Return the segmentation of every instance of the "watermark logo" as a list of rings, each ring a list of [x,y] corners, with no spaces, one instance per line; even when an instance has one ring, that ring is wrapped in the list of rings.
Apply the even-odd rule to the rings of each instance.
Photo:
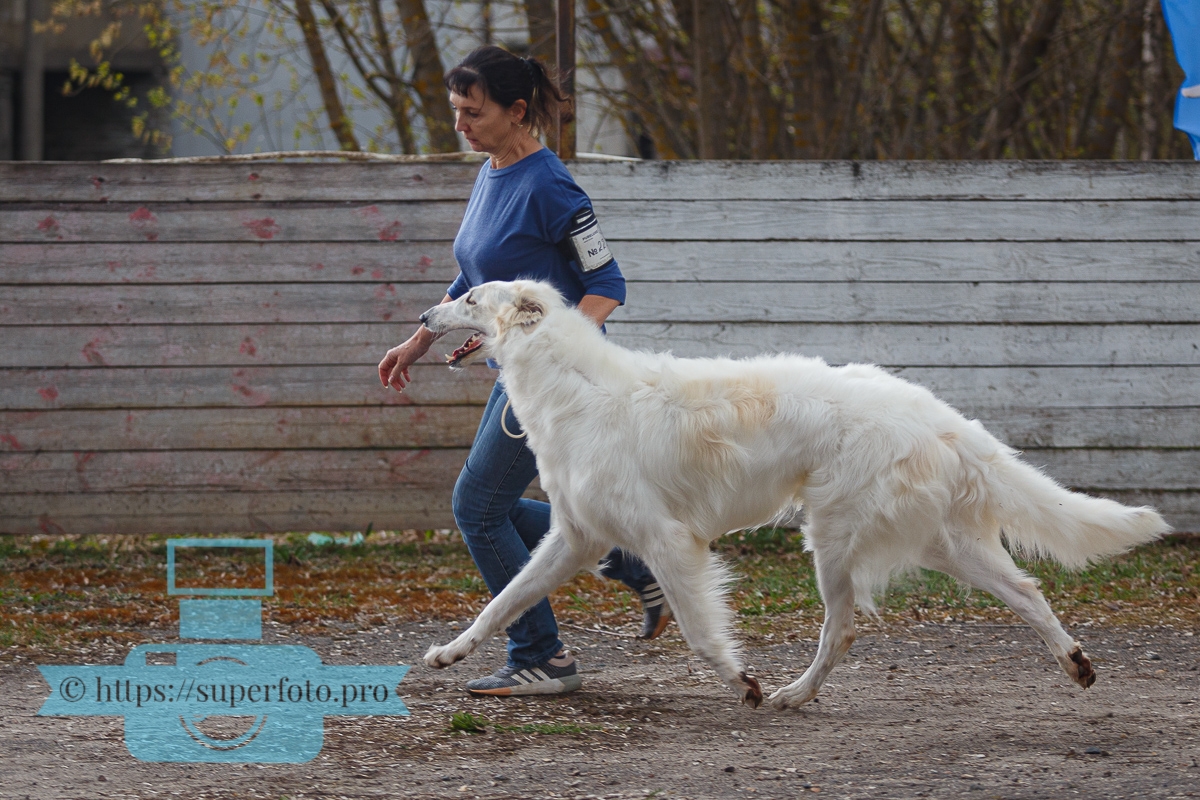
[[[38,666],[52,690],[38,715],[123,715],[127,750],[139,760],[157,762],[299,763],[313,759],[322,750],[325,715],[408,715],[398,685],[408,670],[407,666],[325,666],[316,652],[301,645],[227,644],[146,644],[135,647],[120,666]],[[168,545],[168,594],[217,595],[222,599],[181,600],[181,639],[261,639],[261,600],[236,595],[273,595],[273,543],[269,540],[169,540]],[[177,547],[264,547],[266,588],[176,587],[175,559]]]

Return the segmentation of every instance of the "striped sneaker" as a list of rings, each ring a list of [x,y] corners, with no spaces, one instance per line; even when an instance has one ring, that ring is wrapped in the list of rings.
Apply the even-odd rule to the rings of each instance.
[[[466,684],[467,691],[474,695],[505,696],[545,695],[564,694],[579,689],[583,683],[577,672],[577,662],[569,652],[563,652],[538,667],[520,668],[507,665],[489,676],[471,681]]]
[[[637,637],[644,640],[650,640],[655,638],[663,632],[673,616],[673,612],[668,604],[661,588],[656,581],[647,585],[640,593],[644,615],[642,632]]]

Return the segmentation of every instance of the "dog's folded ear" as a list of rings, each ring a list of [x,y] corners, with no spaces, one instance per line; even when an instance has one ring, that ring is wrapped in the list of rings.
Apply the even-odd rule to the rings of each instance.
[[[511,310],[506,319],[510,326],[520,325],[527,328],[539,322],[545,314],[546,310],[543,304],[537,298],[527,294],[519,294],[515,299]]]

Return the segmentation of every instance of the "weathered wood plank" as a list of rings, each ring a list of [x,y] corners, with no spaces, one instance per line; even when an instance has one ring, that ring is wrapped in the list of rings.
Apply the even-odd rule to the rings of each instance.
[[[323,366],[69,369],[9,370],[0,386],[0,409],[15,411],[109,408],[264,407],[424,405],[468,405],[485,403],[495,374],[484,366],[472,366],[464,375],[439,366],[417,364],[413,369],[414,381],[403,395],[381,388],[374,366]],[[1200,369],[1185,367],[904,367],[890,370],[908,380],[930,388],[945,401],[978,417],[997,410],[1057,408],[1195,408],[1200,394]]]
[[[420,203],[399,203],[360,205],[350,203],[308,204],[258,204],[254,205],[161,203],[148,205],[120,204],[84,205],[80,204],[12,205],[0,208],[0,242],[192,242],[318,241],[322,242],[377,241],[381,242],[454,240],[465,208],[465,202],[432,201]]]
[[[110,285],[81,287],[58,285],[0,287],[0,325],[117,324],[227,323],[232,324],[387,322],[414,324],[421,313],[443,300],[447,283],[377,283],[289,284],[215,284],[202,287],[170,285]]]
[[[154,493],[318,491],[436,491],[452,485],[466,458],[466,449],[422,449],[418,450],[346,449],[332,450],[80,452],[72,453],[0,453],[0,475],[4,475],[3,497],[15,494],[37,494],[49,487],[64,493]]]
[[[569,164],[574,177],[593,199],[714,200],[828,200],[897,199],[911,200],[1018,199],[1034,200],[1055,199],[1121,200],[1126,199],[1200,199],[1200,175],[1191,163],[1172,162],[1062,161],[886,161],[840,161],[760,162],[718,161],[659,161],[604,163],[579,161]]]
[[[759,242],[748,248],[745,242],[655,242],[625,241],[614,250],[628,281],[831,281],[936,282],[1103,281],[1124,282],[1200,280],[1200,244],[1170,242],[1113,242],[1097,245],[1075,242]],[[145,242],[10,244],[0,249],[0,284],[87,283],[249,283],[371,281],[400,282],[452,281],[459,273],[450,242],[213,242],[199,248],[190,243]]]
[[[813,240],[834,241],[1200,241],[1200,230],[1193,222],[1200,217],[1200,201],[959,201],[715,201],[607,200],[594,203],[608,240],[709,241]]]
[[[641,241],[613,242],[613,251],[629,281],[785,281],[808,282],[833,281],[928,282],[990,281],[997,282],[1042,281],[1200,281],[1200,244],[1171,242],[956,242],[855,242],[759,241],[748,247],[747,242]]]
[[[1195,408],[1200,391],[1200,370],[1188,367],[1079,367],[1000,367],[952,368],[930,367],[891,368],[894,374],[930,389],[940,398],[970,416],[987,417],[1012,409],[1079,408],[1125,407],[1131,409],[1174,407]]]
[[[1191,491],[1200,490],[1200,451],[1189,449],[1158,450],[1154,449],[1119,450],[1097,449],[1038,449],[1024,449],[1024,460],[1038,467],[1062,484],[1084,490],[1098,492],[1106,491],[1139,490]]]
[[[58,492],[113,493],[229,492],[434,490],[452,485],[466,458],[466,449],[418,450],[344,449],[337,450],[195,451],[137,451],[53,453],[0,453],[0,475],[4,476],[4,494],[36,494],[51,486]],[[1193,450],[1076,450],[1026,450],[1025,459],[1065,485],[1092,490],[1200,490],[1200,452]]]
[[[450,242],[375,242],[212,242],[200,247],[190,243],[148,242],[9,244],[0,249],[0,284],[153,284],[378,282],[444,282],[447,286],[459,273]]]
[[[470,447],[481,413],[480,406],[387,406],[276,408],[202,408],[118,410],[73,410],[30,412],[0,412],[0,452],[59,452],[137,450],[173,450],[288,449]],[[1018,449],[1083,448],[1200,448],[1200,407],[1148,409],[1107,408],[1019,409],[989,412],[980,422],[1002,441]]]
[[[1200,366],[1200,325],[992,325],[765,323],[651,323],[615,322],[608,327],[611,341],[636,349],[671,352],[682,357],[756,356],[761,354],[795,352],[819,356],[831,363],[870,362],[896,366],[1113,365]],[[0,349],[0,368],[345,364],[374,364],[415,329],[415,323],[300,323],[261,325],[109,325],[11,326],[4,335],[22,347]],[[442,363],[443,356],[461,343],[462,335],[452,335],[435,344],[422,363]]]
[[[613,314],[614,322],[682,322],[971,323],[1200,323],[1199,295],[1170,282],[1123,284],[1110,287],[1097,282],[1063,283],[973,283],[905,284],[854,282],[776,283],[724,283],[690,283],[645,282],[635,286],[629,303]],[[419,315],[444,297],[446,284],[438,283],[341,283],[321,285],[317,290],[307,284],[217,284],[202,288],[155,285],[110,285],[81,288],[60,285],[0,287],[0,325],[225,323],[238,324],[372,322],[415,323]]]
[[[614,323],[624,320],[642,322],[706,322],[951,323],[1187,323],[1200,321],[1199,287],[1196,292],[1184,291],[1178,283],[1143,283],[1108,286],[1094,282],[1068,283],[971,283],[908,284],[858,282],[792,283],[780,281],[769,283],[675,283],[643,282],[634,287],[634,300],[613,313]]]
[[[90,202],[125,203],[174,202],[184,199],[194,202],[358,201],[362,202],[464,200],[469,196],[481,163],[413,164],[347,163],[305,164],[293,163],[223,164],[33,164],[17,162],[0,162],[0,202]]]
[[[144,409],[202,407],[226,408],[255,407],[457,405],[483,405],[490,393],[496,373],[480,363],[458,373],[439,365],[419,364],[412,368],[413,381],[403,394],[381,387],[375,365],[329,366],[154,368],[8,370],[0,384],[0,409],[16,411],[39,411],[53,409]]]
[[[14,495],[5,498],[0,515],[0,534],[88,534],[111,535],[134,534],[245,533],[364,530],[369,524],[376,530],[455,528],[448,490],[429,491],[341,492],[244,492]]]
[[[823,200],[879,198],[906,199],[1200,199],[1200,178],[1190,164],[1181,162],[1055,161],[954,161],[775,162],[689,161],[603,162],[579,160],[567,163],[577,180],[594,198]],[[480,167],[478,163],[442,164],[275,163],[182,165],[154,164],[30,164],[7,162],[0,164],[0,202],[56,201],[77,202],[159,202],[177,200],[182,194],[192,201],[266,201],[350,200],[372,202],[466,198]]]
[[[215,408],[55,411],[41,412],[0,412],[0,452],[99,452],[129,450],[252,450],[470,447],[483,410],[478,406],[456,406],[385,406],[281,408]]]
[[[896,366],[1115,365],[1200,365],[1200,325],[1061,325],[959,324],[755,323],[642,323],[617,321],[608,326],[611,341],[635,349],[672,352],[681,357],[745,357],[768,353],[796,352],[820,357],[831,363],[866,362]],[[31,329],[25,340],[34,338],[37,329]]]
[[[416,328],[416,324],[373,323],[300,323],[260,325],[221,324],[215,325],[108,325],[16,326],[5,329],[4,336],[23,343],[21,348],[0,349],[0,367],[73,367],[281,365],[325,364],[366,365],[377,363],[388,349],[405,340]],[[466,334],[437,342],[421,363],[444,364],[443,354],[460,344]]]
[[[1019,449],[1078,448],[1192,448],[1200,448],[1200,406],[1176,408],[1043,408],[991,410],[978,418],[988,431],[1004,442]]]
[[[1197,241],[1200,235],[1193,221],[1200,216],[1200,201],[876,201],[687,201],[597,200],[596,210],[609,240],[712,241],[810,240],[833,241]],[[427,203],[360,205],[348,204],[279,204],[243,207],[220,204],[85,205],[9,206],[0,216],[0,242],[113,241],[407,241],[453,240],[466,204],[436,201]]]

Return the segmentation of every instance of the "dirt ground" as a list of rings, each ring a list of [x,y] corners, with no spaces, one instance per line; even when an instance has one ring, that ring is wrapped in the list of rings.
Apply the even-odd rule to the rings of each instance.
[[[34,663],[122,664],[127,646],[98,641],[89,651],[39,660],[22,655],[0,665],[0,798],[445,798],[795,797],[806,792],[846,798],[909,797],[1037,798],[1200,797],[1200,639],[1190,629],[1081,626],[1075,629],[1098,670],[1098,683],[1086,692],[1069,683],[1030,628],[1018,625],[907,623],[860,626],[859,638],[816,702],[786,713],[744,708],[686,648],[673,625],[658,642],[644,643],[624,634],[565,628],[562,636],[581,661],[584,689],[563,698],[475,699],[462,692],[461,684],[502,664],[499,641],[444,673],[422,667],[419,658],[429,644],[450,639],[451,625],[433,622],[398,624],[337,637],[298,637],[280,626],[266,632],[264,643],[302,643],[315,649],[327,664],[405,664],[416,665],[402,683],[411,717],[326,717],[324,750],[309,764],[162,764],[139,762],[126,752],[120,717],[36,717],[49,689]],[[750,637],[746,659],[765,686],[774,689],[798,676],[815,652],[816,641],[781,632]],[[485,721],[483,734],[452,730],[451,716],[463,711]]]

